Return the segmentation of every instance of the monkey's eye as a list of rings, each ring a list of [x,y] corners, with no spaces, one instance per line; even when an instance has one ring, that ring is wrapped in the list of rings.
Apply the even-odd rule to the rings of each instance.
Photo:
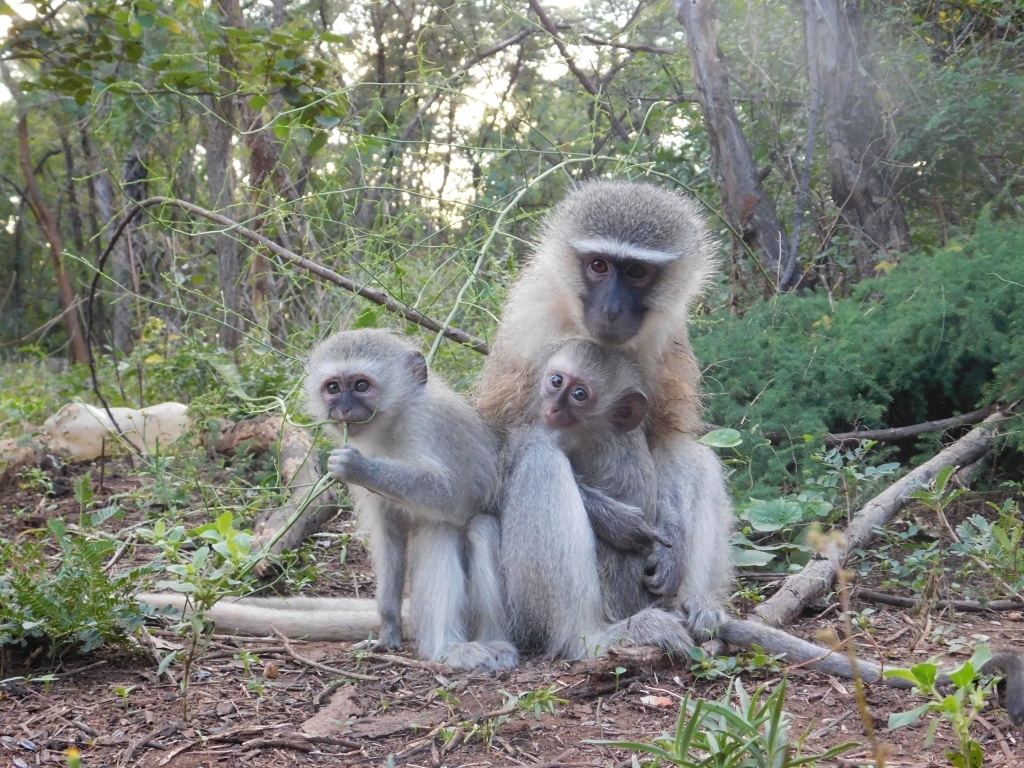
[[[364,393],[368,391],[371,387],[370,382],[366,379],[360,379],[355,381],[353,385],[354,390],[359,393]]]
[[[589,398],[589,394],[587,390],[583,387],[575,387],[570,394],[571,397],[578,402],[585,402]]]
[[[624,274],[628,279],[639,282],[646,280],[650,276],[650,271],[648,267],[641,263],[630,263],[624,271]]]
[[[589,263],[589,268],[592,273],[603,275],[610,271],[610,264],[605,258],[592,258]]]
[[[342,388],[339,382],[333,380],[326,383],[324,387],[325,392],[330,395],[336,395],[340,393]]]
[[[559,374],[554,374],[550,377],[549,382],[552,388],[556,389],[560,389],[563,385],[564,381],[563,377]]]

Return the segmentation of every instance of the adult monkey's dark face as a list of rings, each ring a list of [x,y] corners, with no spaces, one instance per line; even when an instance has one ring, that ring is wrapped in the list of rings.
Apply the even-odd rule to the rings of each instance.
[[[615,258],[599,253],[584,253],[579,256],[584,288],[581,298],[584,309],[584,322],[593,339],[603,344],[614,346],[629,342],[640,330],[649,308],[647,300],[659,276],[659,270],[650,264],[639,260]]]

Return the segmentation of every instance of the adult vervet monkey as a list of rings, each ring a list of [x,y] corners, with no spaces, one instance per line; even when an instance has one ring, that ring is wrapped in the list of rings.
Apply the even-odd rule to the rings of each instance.
[[[598,591],[600,566],[594,557],[578,556],[591,532],[580,491],[559,445],[523,428],[537,422],[533,395],[549,350],[567,339],[580,338],[633,354],[649,387],[650,410],[645,429],[657,476],[656,529],[671,545],[655,544],[645,588],[682,613],[688,629],[703,638],[723,621],[722,606],[731,583],[729,535],[733,516],[717,456],[695,440],[700,428],[699,371],[689,343],[687,321],[692,303],[717,265],[706,224],[691,198],[646,184],[591,180],[571,191],[546,219],[531,258],[510,290],[492,349],[481,374],[477,404],[487,421],[508,436],[501,558],[509,589],[509,610],[514,626],[524,626],[524,616],[535,622],[533,640],[554,653],[569,640],[594,633],[594,612],[581,609],[579,595]],[[675,620],[663,611],[653,616],[648,611],[641,623],[648,642],[660,636],[672,647],[679,637],[668,624]],[[530,595],[545,592],[544,602],[531,604]]]
[[[653,487],[654,463],[640,426],[649,408],[642,373],[634,359],[623,351],[576,339],[557,348],[545,363],[540,392],[540,423],[531,430],[550,430],[573,467],[597,539],[599,572],[605,614],[615,619],[637,613],[657,600],[644,586],[644,557],[637,553],[653,541],[644,513],[656,502],[647,489]],[[818,671],[851,679],[858,675],[868,682],[880,682],[899,688],[910,688],[913,684],[902,678],[885,678],[879,664],[858,658],[856,670],[845,651],[831,651],[786,632],[754,621],[726,617],[717,629],[715,639],[746,650],[758,645],[770,654],[784,656],[786,662]],[[1024,723],[1024,661],[1018,652],[1000,651],[981,668],[981,673],[1002,673],[1006,679],[1005,705],[1012,724]],[[950,684],[948,672],[941,670],[938,682]]]
[[[369,547],[377,584],[376,594],[379,622],[366,611],[366,600],[258,598],[215,606],[207,615],[219,626],[249,633],[266,633],[272,626],[287,635],[354,640],[362,639],[379,624],[378,648],[398,648],[402,639],[402,601],[407,565],[409,578],[408,622],[420,656],[459,668],[507,668],[516,665],[519,656],[507,638],[507,624],[497,566],[499,527],[495,515],[498,487],[497,439],[475,410],[444,383],[429,374],[423,354],[395,335],[378,329],[336,333],[313,350],[308,361],[305,390],[308,413],[348,440],[329,455],[328,474],[347,483],[361,527],[369,533]],[[171,601],[146,594],[139,599],[160,605]]]

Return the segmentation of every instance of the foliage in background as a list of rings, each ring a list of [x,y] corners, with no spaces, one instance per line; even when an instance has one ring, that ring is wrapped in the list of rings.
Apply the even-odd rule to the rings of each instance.
[[[778,296],[753,306],[741,317],[715,312],[699,321],[693,345],[704,365],[709,421],[746,432],[751,468],[735,478],[755,488],[778,488],[801,478],[825,433],[908,425],[965,412],[997,402],[1012,402],[1024,396],[1024,275],[1024,223],[995,223],[983,216],[975,234],[933,251],[911,254],[887,276],[859,284],[849,300],[819,294]],[[778,444],[769,445],[765,435],[784,437]],[[1019,431],[1012,444],[1022,445]]]

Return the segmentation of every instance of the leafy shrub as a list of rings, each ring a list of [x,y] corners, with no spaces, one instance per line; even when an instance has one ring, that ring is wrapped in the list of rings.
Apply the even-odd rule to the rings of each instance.
[[[69,650],[87,652],[105,644],[121,644],[141,625],[143,618],[141,611],[131,598],[140,579],[139,569],[128,571],[112,579],[106,574],[105,565],[118,546],[114,540],[91,538],[81,533],[71,534],[60,519],[51,519],[48,524],[49,541],[22,538],[14,542],[0,541],[0,646],[16,645],[26,647],[44,643],[53,658]],[[48,546],[56,544],[58,551],[56,567],[47,554]]]
[[[750,432],[753,485],[782,485],[803,466],[825,432],[901,426],[964,412],[998,401],[1013,401],[1024,394],[1024,258],[1024,222],[998,224],[983,216],[974,235],[935,252],[908,255],[888,276],[860,283],[850,298],[836,299],[821,294],[780,296],[753,306],[743,317],[709,316],[696,325],[694,343],[699,359],[706,365],[705,388],[708,394],[708,421]],[[794,439],[771,447],[761,438],[767,433],[780,433]]]

